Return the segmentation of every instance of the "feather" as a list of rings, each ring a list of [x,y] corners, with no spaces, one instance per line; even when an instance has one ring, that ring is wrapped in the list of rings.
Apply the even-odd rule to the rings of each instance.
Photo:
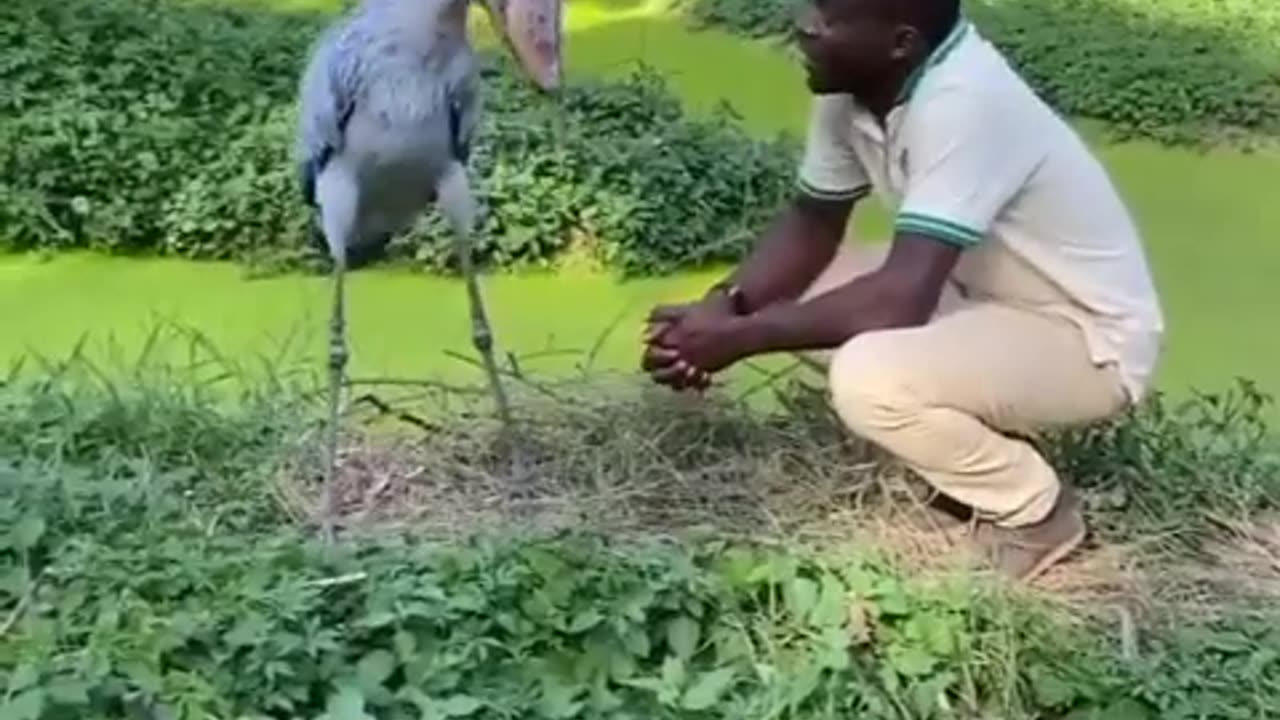
[[[478,73],[475,61],[468,53],[461,61],[446,86],[449,108],[451,151],[453,158],[464,165],[469,163],[473,139],[480,112],[481,101],[478,91]]]
[[[303,199],[318,210],[331,254],[344,247],[352,268],[379,255],[392,236],[404,229],[439,196],[439,186],[470,157],[480,110],[478,63],[466,37],[464,0],[365,0],[350,17],[332,26],[318,39],[302,79],[297,152]],[[343,205],[344,222],[329,222],[325,216],[339,211],[326,209],[326,194],[318,188],[331,173],[341,173],[345,179],[338,186],[353,190],[357,199]],[[336,202],[329,194],[327,204]]]
[[[360,78],[359,55],[346,51],[342,46],[344,39],[341,27],[336,26],[327,30],[318,41],[302,78],[300,91],[302,99],[298,149],[303,198],[308,205],[316,206],[315,187],[317,177],[325,168],[332,155],[342,148],[346,127],[354,111]]]

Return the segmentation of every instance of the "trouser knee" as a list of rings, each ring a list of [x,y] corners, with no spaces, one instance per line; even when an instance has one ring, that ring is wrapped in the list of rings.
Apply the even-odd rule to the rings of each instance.
[[[850,341],[833,354],[828,369],[828,387],[833,407],[845,425],[854,433],[873,442],[880,440],[885,433],[891,432],[919,409],[920,399],[907,364],[896,361],[892,343],[874,333]]]

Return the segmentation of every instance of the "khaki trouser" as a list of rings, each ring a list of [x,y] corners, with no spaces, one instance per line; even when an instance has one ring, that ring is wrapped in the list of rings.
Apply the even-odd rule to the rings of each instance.
[[[1122,409],[1128,401],[1117,369],[1093,364],[1079,326],[1053,314],[988,300],[970,300],[949,284],[933,320],[921,327],[864,333],[831,352],[808,353],[807,361],[826,367],[833,408],[852,432],[892,453],[938,490],[974,507],[980,517],[1008,527],[1034,523],[1045,517],[1056,502],[1060,486],[1057,474],[1031,445],[1006,433],[1028,434],[1047,426],[1077,424],[1104,418]],[[819,294],[879,266],[886,250],[846,245],[804,296]]]

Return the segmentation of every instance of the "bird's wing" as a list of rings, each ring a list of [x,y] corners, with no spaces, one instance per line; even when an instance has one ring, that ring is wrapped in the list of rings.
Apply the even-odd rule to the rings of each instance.
[[[445,79],[445,92],[449,113],[451,149],[454,158],[464,165],[468,163],[472,148],[475,131],[478,122],[481,106],[478,77],[473,60],[468,55],[449,65]]]
[[[341,28],[331,28],[320,39],[304,73],[300,86],[301,101],[298,143],[299,168],[304,200],[309,205],[316,205],[315,190],[316,179],[332,155],[341,149],[347,124],[355,108],[360,79],[360,55],[351,48]]]

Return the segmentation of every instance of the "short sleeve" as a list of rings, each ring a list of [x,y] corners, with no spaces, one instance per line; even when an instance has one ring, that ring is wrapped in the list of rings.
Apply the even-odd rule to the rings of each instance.
[[[839,95],[821,95],[816,97],[811,107],[808,132],[796,183],[802,192],[816,198],[830,200],[854,200],[867,195],[870,189],[867,175],[851,144],[849,135],[852,130],[852,104],[847,97]]]
[[[895,231],[925,235],[964,247],[980,244],[1008,204],[1021,190],[1047,154],[1039,122],[996,98],[967,92],[963,87],[945,90],[921,105],[904,135],[906,170],[902,200],[895,222]]]

